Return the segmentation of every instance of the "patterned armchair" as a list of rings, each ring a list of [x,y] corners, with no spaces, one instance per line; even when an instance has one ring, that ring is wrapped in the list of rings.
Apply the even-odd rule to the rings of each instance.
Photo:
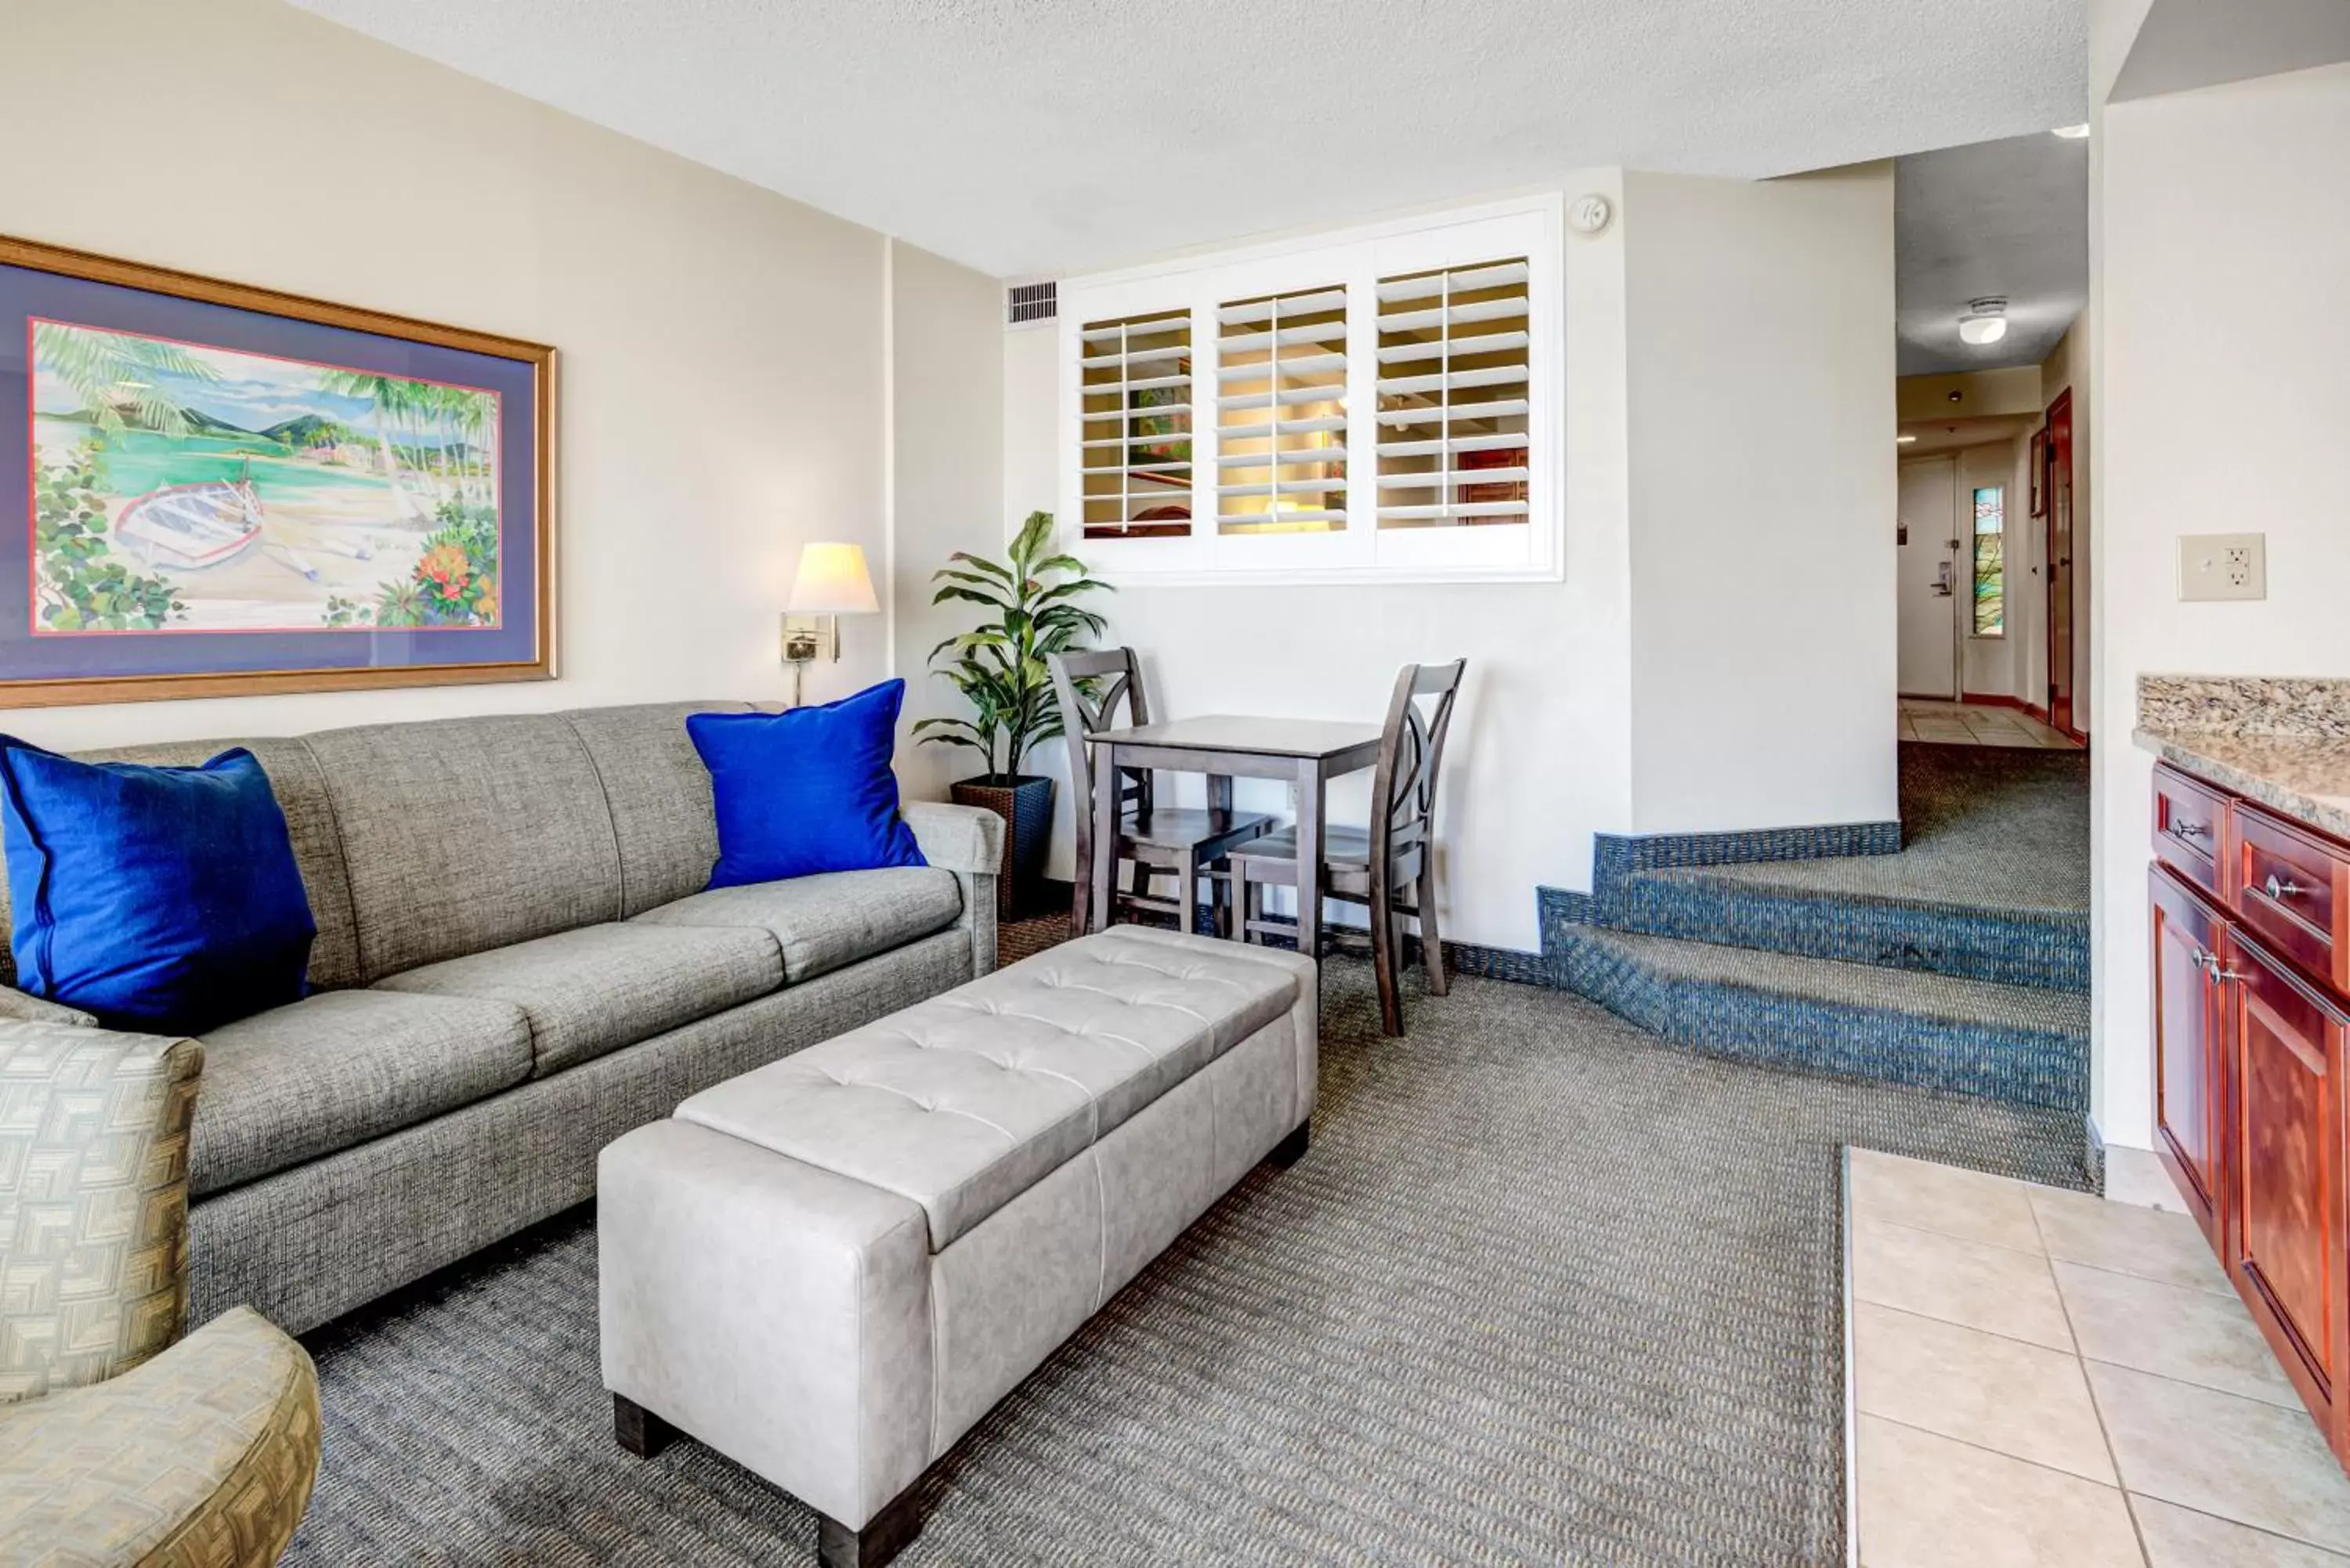
[[[61,1008],[42,1011],[36,1023],[0,1019],[0,1563],[50,1565],[184,1565],[188,1568],[275,1563],[308,1501],[319,1455],[319,1404],[313,1364],[299,1345],[248,1308],[227,1312],[184,1339],[187,1150],[203,1054],[196,1043],[91,1029]]]

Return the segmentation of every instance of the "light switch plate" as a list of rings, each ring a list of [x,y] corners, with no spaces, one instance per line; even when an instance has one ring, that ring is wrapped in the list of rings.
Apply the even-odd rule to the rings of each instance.
[[[2182,535],[2178,538],[2178,597],[2184,601],[2260,600],[2266,597],[2264,535],[2258,534]]]

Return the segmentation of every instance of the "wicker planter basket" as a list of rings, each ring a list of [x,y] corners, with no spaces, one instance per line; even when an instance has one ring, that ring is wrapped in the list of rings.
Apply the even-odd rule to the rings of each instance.
[[[951,784],[951,795],[954,803],[985,808],[1003,819],[1006,827],[1003,864],[998,883],[998,919],[1014,919],[1020,910],[1034,908],[1042,881],[1052,826],[1055,780],[1044,775],[981,775]]]

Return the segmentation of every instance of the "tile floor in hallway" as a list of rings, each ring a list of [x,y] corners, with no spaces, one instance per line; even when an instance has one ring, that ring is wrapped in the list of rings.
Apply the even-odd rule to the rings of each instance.
[[[1954,744],[2081,750],[2073,739],[2016,708],[1904,697],[1899,700],[1899,740]]]
[[[1856,1519],[1855,1562],[1872,1568],[2350,1568],[2350,1486],[2191,1220],[2182,1215],[1855,1148],[1847,1164],[1852,1493]]]

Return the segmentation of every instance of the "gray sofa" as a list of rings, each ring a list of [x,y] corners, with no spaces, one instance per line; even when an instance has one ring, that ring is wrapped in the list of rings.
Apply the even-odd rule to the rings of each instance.
[[[710,779],[683,727],[690,711],[751,711],[749,703],[681,703],[347,728],[298,737],[150,745],[90,757],[192,764],[240,743],[260,759],[285,813],[317,926],[308,996],[203,1036],[204,1062],[189,1152],[192,1325],[245,1303],[292,1333],[311,1327],[592,1196],[599,1149],[704,1088],[993,970],[1001,821],[972,808],[909,803],[903,812],[930,865],[703,891],[717,849]],[[10,989],[0,992],[0,1018],[91,1022]]]

